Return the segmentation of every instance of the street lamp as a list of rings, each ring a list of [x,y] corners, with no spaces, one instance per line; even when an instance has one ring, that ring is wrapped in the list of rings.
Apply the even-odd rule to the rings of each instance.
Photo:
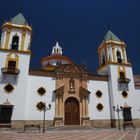
[[[43,134],[45,131],[45,117],[46,111],[51,109],[51,104],[48,104],[48,108],[45,103],[44,109],[43,107],[44,113],[43,126]]]
[[[113,106],[113,110],[117,112],[118,116],[118,121],[119,131],[120,129],[120,121],[119,112],[122,111],[122,107],[119,108],[118,104],[116,108],[116,106]]]

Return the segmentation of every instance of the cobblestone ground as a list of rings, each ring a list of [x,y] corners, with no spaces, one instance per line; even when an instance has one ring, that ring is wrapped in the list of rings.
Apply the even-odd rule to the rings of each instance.
[[[33,131],[29,131],[25,133],[24,133],[21,131],[10,131],[0,130],[0,140],[140,140],[140,129],[132,130],[123,130],[119,131],[116,129],[97,129],[93,130],[71,130],[51,131],[47,131],[44,133],[40,133]]]

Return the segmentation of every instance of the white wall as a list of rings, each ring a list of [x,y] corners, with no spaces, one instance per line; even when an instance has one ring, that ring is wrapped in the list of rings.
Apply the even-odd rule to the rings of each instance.
[[[138,96],[137,94],[136,96],[136,91],[134,86],[134,82],[132,68],[127,66],[125,66],[126,72],[126,78],[130,79],[131,80],[128,85],[128,89],[127,94],[128,92],[128,97],[126,98],[125,99],[122,95],[123,90],[118,89],[118,66],[116,65],[111,65],[109,66],[110,72],[110,81],[112,86],[110,87],[109,91],[112,91],[112,93],[109,93],[113,95],[113,101],[111,106],[113,107],[113,105],[118,106],[116,105],[123,106],[124,106],[126,102],[131,108],[132,106],[132,116],[133,118],[137,118],[139,117],[137,112],[138,108],[137,110],[138,103],[140,106],[140,102],[137,100]],[[117,113],[115,113],[115,117],[117,120]],[[121,113],[120,118],[122,118],[122,114]]]
[[[89,107],[89,116],[91,120],[106,119],[110,119],[110,112],[109,105],[108,86],[108,82],[106,81],[102,81],[90,80],[88,84],[88,89],[91,93],[90,92]],[[96,107],[98,103],[101,103],[104,107],[104,108],[100,113],[96,108]],[[96,97],[96,95],[95,95],[98,90],[100,90],[103,94],[101,98]]]
[[[46,112],[46,120],[53,120],[55,115],[55,106],[53,90],[55,89],[55,80],[53,78],[38,76],[29,76],[28,83],[28,91],[27,89],[28,94],[27,98],[26,115],[26,120],[42,120],[43,118],[43,111],[38,111],[36,107],[37,103],[41,101],[46,103],[46,105],[51,104],[51,109],[47,111]],[[42,96],[38,95],[37,91],[39,87],[44,87],[46,90],[47,91],[44,96]]]
[[[19,58],[19,68],[20,72],[18,76],[8,74],[4,76],[0,70],[0,104],[2,104],[8,99],[14,106],[12,118],[12,120],[24,120],[25,118],[25,111],[26,97],[26,93],[28,77],[28,73],[29,65],[30,55],[26,54],[18,54]],[[6,58],[8,54],[7,52],[0,52],[0,60],[3,60],[1,61],[0,62],[0,69],[4,67],[5,67]],[[9,94],[5,93],[5,91],[3,89],[6,84],[7,84],[10,83],[14,86],[14,90],[13,92]]]

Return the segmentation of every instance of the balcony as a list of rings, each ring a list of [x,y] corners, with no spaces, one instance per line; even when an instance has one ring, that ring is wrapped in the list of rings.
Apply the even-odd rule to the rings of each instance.
[[[20,72],[20,70],[14,67],[5,67],[1,69],[2,73],[5,74],[9,74],[18,75]]]
[[[118,78],[118,82],[121,83],[127,83],[127,85],[130,81],[130,79],[124,77],[122,78]]]

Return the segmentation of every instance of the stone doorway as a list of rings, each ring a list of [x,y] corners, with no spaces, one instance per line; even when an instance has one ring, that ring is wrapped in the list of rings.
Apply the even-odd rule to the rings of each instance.
[[[65,102],[65,125],[80,125],[80,116],[79,107],[79,103],[77,99],[73,97],[69,97]]]

